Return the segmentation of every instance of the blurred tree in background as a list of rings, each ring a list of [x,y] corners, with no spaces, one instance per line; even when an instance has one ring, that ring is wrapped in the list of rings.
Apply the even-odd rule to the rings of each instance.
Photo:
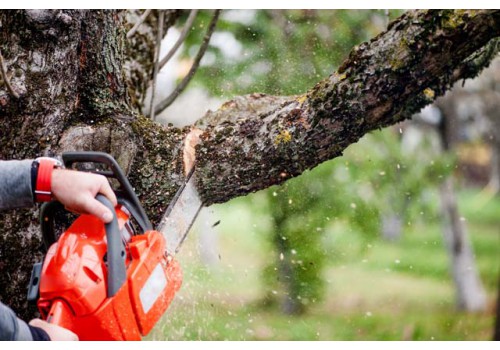
[[[350,230],[358,230],[369,242],[382,234],[387,239],[397,240],[405,225],[411,225],[412,221],[436,216],[436,212],[431,210],[429,188],[441,182],[454,168],[453,157],[436,152],[436,134],[422,138],[417,151],[402,148],[402,125],[369,135],[351,152],[347,152],[342,159],[329,162],[277,188],[267,189],[265,197],[259,197],[259,203],[252,206],[252,211],[264,208],[272,218],[273,226],[268,234],[274,260],[264,270],[267,303],[278,302],[285,313],[302,313],[309,303],[322,299],[324,287],[322,271],[329,251],[335,251],[335,247],[325,248],[324,232],[331,220],[347,222]],[[209,49],[196,76],[196,81],[206,87],[215,96],[225,97],[258,91],[264,93],[286,95],[302,93],[318,79],[327,75],[332,68],[338,67],[350,48],[373,37],[385,28],[389,19],[387,12],[380,10],[353,11],[349,10],[292,10],[238,11],[234,10],[223,13]],[[204,35],[202,30],[192,32],[186,43],[185,57],[191,56]],[[209,22],[209,14],[201,14],[201,22]],[[403,11],[390,11],[389,16],[398,16]]]
[[[207,58],[214,63],[201,68],[197,77],[214,94],[223,97],[243,94],[256,91],[271,94],[286,95],[303,93],[308,88],[334,68],[338,67],[350,48],[374,36],[385,28],[386,15],[383,11],[315,10],[270,10],[254,12],[252,20],[230,21],[237,18],[237,12],[227,12],[218,28],[229,40],[238,40],[240,55],[227,59],[222,51],[214,48]],[[275,224],[267,237],[272,243],[274,260],[269,263],[264,272],[267,303],[279,302],[284,313],[301,313],[307,304],[322,299],[324,283],[321,273],[323,269],[327,252],[322,245],[322,232],[328,217],[343,215],[333,208],[344,205],[348,197],[339,195],[335,181],[327,181],[333,171],[328,165],[322,173],[315,171],[307,176],[296,179],[276,189],[267,190],[267,209]],[[374,210],[362,202],[352,214],[357,217],[352,224],[363,225],[368,230],[374,221]],[[194,42],[201,40],[193,35]],[[324,184],[332,184],[326,188]],[[337,201],[327,201],[333,198]]]
[[[325,298],[325,267],[346,255],[332,238],[332,232],[344,230],[363,239],[362,250],[381,238],[397,243],[405,232],[414,232],[412,226],[434,222],[442,226],[444,244],[447,248],[450,271],[455,284],[457,308],[470,311],[484,310],[486,306],[483,289],[475,267],[473,252],[464,221],[457,208],[452,179],[453,175],[467,175],[470,171],[484,178],[477,166],[469,166],[464,173],[463,160],[457,159],[457,148],[442,147],[450,142],[443,133],[443,126],[462,137],[454,136],[457,145],[463,143],[463,135],[480,133],[477,125],[485,123],[484,116],[497,120],[491,114],[493,97],[484,98],[471,90],[466,109],[460,99],[464,94],[459,86],[455,106],[446,106],[450,102],[442,102],[421,112],[410,121],[366,135],[361,141],[347,149],[342,158],[327,162],[280,186],[268,189],[248,199],[249,210],[269,217],[271,223],[262,234],[268,241],[269,259],[263,271],[264,300],[266,305],[278,305],[285,314],[300,314],[313,304]],[[193,83],[207,89],[211,95],[221,99],[256,92],[278,95],[301,94],[317,81],[339,66],[351,48],[375,36],[386,28],[390,19],[398,16],[404,11],[364,10],[225,10],[222,15]],[[188,37],[182,57],[187,63],[194,56],[204,35],[204,29],[210,20],[210,13],[201,11],[194,29]],[[474,143],[484,145],[480,135]],[[476,120],[476,126],[470,126],[470,118]],[[490,80],[480,90],[489,89]],[[457,113],[469,114],[458,119]]]

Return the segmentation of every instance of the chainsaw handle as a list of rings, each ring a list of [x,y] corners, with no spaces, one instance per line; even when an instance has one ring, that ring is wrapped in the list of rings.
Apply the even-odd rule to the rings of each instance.
[[[58,201],[51,201],[43,204],[40,209],[40,220],[42,239],[44,244],[43,248],[43,252],[46,253],[52,244],[58,241],[55,232],[54,223],[56,212],[60,211],[64,209],[64,205]]]
[[[110,154],[102,152],[89,152],[64,152],[62,155],[63,163],[66,168],[72,168],[73,165],[79,163],[85,163],[104,164],[112,171],[91,171],[91,172],[116,179],[120,185],[119,189],[114,191],[120,204],[125,204],[130,211],[141,228],[143,232],[154,229],[150,221],[126,176],[115,159]]]
[[[98,194],[95,199],[106,206],[113,214],[113,220],[105,225],[107,244],[107,256],[108,272],[107,277],[108,281],[107,290],[107,294],[108,298],[114,296],[125,282],[126,281],[125,248],[120,234],[118,222],[114,206],[104,195]]]

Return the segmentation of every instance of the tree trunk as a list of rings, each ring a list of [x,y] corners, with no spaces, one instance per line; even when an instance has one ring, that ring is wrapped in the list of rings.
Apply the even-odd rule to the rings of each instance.
[[[228,102],[218,111],[207,116],[205,123],[218,121],[206,128],[196,149],[197,165],[197,185],[206,205],[221,202],[280,183],[342,153],[345,148],[371,130],[390,125],[407,118],[442,94],[456,81],[475,76],[492,58],[493,39],[500,35],[500,11],[431,11],[410,11],[391,24],[386,32],[355,48],[339,70],[303,95],[287,98],[253,94]],[[19,98],[14,97],[2,83],[0,91],[0,157],[4,159],[27,158],[42,155],[56,155],[69,150],[92,150],[110,152],[126,171],[153,223],[157,223],[175,192],[184,179],[182,155],[184,140],[191,128],[164,127],[153,123],[138,114],[131,106],[137,106],[129,97],[131,79],[124,79],[125,46],[124,13],[119,11],[55,10],[0,11],[0,48],[4,58],[8,79]],[[1,298],[26,318],[33,314],[27,310],[24,295],[31,265],[38,253],[40,244],[36,211],[18,210],[1,216],[0,225],[3,229],[0,235]]]
[[[403,220],[401,214],[397,213],[393,211],[389,211],[381,214],[381,234],[383,239],[393,242],[397,241],[401,238],[403,227]]]
[[[493,335],[493,340],[498,341],[500,341],[500,275],[499,273],[498,280],[497,298],[496,305],[496,316]]]
[[[28,11],[0,11],[1,49],[7,69],[7,76],[20,97],[16,99],[0,86],[0,159],[19,159],[58,155],[63,151],[76,150],[93,150],[111,153],[125,170],[131,174],[131,180],[138,189],[141,198],[153,220],[157,221],[164,211],[183,178],[182,150],[183,138],[188,130],[160,127],[138,116],[129,108],[122,66],[124,59],[123,18],[116,11],[76,11],[32,10]],[[26,297],[25,293],[32,263],[40,257],[40,246],[38,216],[37,211],[18,210],[0,214],[0,265],[3,272],[0,276],[1,298],[25,317],[32,315],[34,308],[27,311]],[[153,186],[158,196],[146,195],[153,192]]]
[[[490,180],[488,185],[493,193],[500,194],[500,58],[496,60],[496,71],[493,72],[496,79],[492,82],[493,88],[487,92],[483,92],[484,104],[486,105],[485,112],[486,116],[489,118],[491,125],[490,143],[491,147],[491,165]]]
[[[453,178],[451,174],[440,186],[440,195],[442,216],[443,234],[449,255],[450,261],[450,268],[456,288],[456,302],[458,309],[472,312],[477,311],[484,311],[486,307],[486,294],[477,270],[472,246],[467,233],[465,222],[461,219],[458,209]],[[444,151],[449,152],[454,149],[459,142],[460,138],[460,126],[461,122],[458,113],[455,98],[451,93],[437,101],[436,105],[441,110],[442,118],[438,132]]]
[[[475,259],[471,244],[469,240],[464,222],[460,218],[454,191],[453,178],[449,176],[440,187],[441,204],[443,219],[443,234],[450,258],[450,268],[456,288],[456,301],[458,309],[473,312],[480,311],[484,311],[486,307],[486,295],[477,270]]]

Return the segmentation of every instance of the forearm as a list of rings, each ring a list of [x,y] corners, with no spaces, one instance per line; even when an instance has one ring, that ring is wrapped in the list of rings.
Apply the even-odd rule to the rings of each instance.
[[[31,182],[31,170],[32,160],[22,160],[20,161],[12,160],[10,161],[0,161],[0,210],[20,208],[21,207],[28,207],[33,205],[33,194]]]
[[[4,305],[5,304],[0,303],[0,341],[18,340],[25,341],[29,341],[33,339],[31,332],[28,325],[23,321],[18,318],[11,309]]]

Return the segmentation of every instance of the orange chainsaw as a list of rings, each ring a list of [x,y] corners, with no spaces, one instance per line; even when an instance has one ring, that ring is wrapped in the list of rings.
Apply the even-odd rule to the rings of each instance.
[[[104,175],[119,185],[114,190],[119,203],[115,208],[103,195],[95,197],[114,213],[113,221],[105,225],[99,218],[89,215],[81,215],[56,239],[55,220],[61,216],[62,203],[54,201],[41,207],[41,230],[46,253],[44,261],[34,265],[28,292],[28,300],[36,301],[42,318],[76,333],[80,340],[138,340],[148,334],[170,305],[182,282],[181,268],[174,257],[190,229],[202,206],[194,185],[193,169],[170,204],[157,229],[153,228],[130,184],[114,158],[104,152],[67,152],[61,155],[66,169],[76,166],[81,170]]]

